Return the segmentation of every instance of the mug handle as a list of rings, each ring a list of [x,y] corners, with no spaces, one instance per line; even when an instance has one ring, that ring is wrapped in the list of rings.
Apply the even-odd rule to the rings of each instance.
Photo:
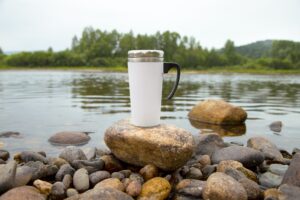
[[[174,84],[170,93],[167,98],[169,100],[173,97],[177,89],[178,84],[180,79],[180,67],[177,63],[165,62],[164,63],[163,68],[163,72],[166,73],[168,73],[169,70],[174,67],[175,69],[176,67],[177,75],[176,80]]]

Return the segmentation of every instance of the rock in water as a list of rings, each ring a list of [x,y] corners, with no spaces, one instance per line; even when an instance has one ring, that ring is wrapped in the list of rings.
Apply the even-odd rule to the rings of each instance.
[[[0,194],[4,192],[5,192],[10,189],[14,186],[14,182],[15,178],[17,165],[15,161],[11,161],[6,164],[2,165],[0,165]]]
[[[296,153],[293,157],[293,158],[283,178],[282,183],[283,184],[289,184],[294,185],[300,187],[300,153]]]
[[[250,168],[255,167],[261,164],[264,160],[264,156],[261,152],[251,148],[238,146],[230,146],[225,148],[224,148],[217,151],[212,155],[212,161],[215,165],[216,164],[224,160],[233,160],[238,161],[244,165],[245,167]]]
[[[50,137],[48,141],[52,144],[57,145],[81,145],[85,144],[90,140],[90,136],[83,132],[75,132],[69,131],[65,131],[63,132],[59,132]]]
[[[225,174],[220,172],[215,172],[217,173],[212,174],[207,180],[206,186],[204,187],[203,194],[203,198],[206,200],[247,200],[247,193],[243,186],[233,178]]]
[[[10,156],[9,152],[5,150],[1,150],[0,148],[0,159],[4,160],[4,161],[8,160],[8,159]]]
[[[274,131],[275,132],[281,132],[282,126],[282,122],[280,121],[276,121],[272,122],[269,126],[270,130]]]
[[[164,124],[154,127],[146,128],[142,128],[131,125],[128,120],[121,120],[106,130],[105,135],[105,142],[115,156],[121,160],[128,163],[139,166],[144,166],[147,164],[152,164],[164,170],[174,170],[184,165],[192,155],[195,143],[192,135],[183,129],[170,125],[164,125]]]
[[[38,190],[34,187],[30,186],[20,186],[22,187],[17,187],[12,189],[5,193],[1,196],[0,195],[0,200],[46,200],[46,198],[44,195],[40,194]]]
[[[194,106],[190,112],[189,111],[188,117],[193,120],[214,124],[225,124],[229,125],[242,124],[247,118],[247,113],[240,107],[234,106],[222,100],[206,100],[202,102],[201,102]]]

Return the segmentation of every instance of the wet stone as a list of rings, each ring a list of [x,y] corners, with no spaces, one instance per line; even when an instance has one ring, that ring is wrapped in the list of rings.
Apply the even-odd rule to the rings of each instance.
[[[225,160],[233,160],[237,161],[241,163],[246,167],[248,168],[252,168],[257,166],[261,164],[264,160],[264,156],[260,151],[250,148],[246,147],[234,146],[230,146],[225,148],[224,148],[217,151],[212,155],[212,162],[215,164]]]
[[[119,171],[123,169],[123,167],[120,161],[115,158],[114,156],[110,155],[105,155],[100,158],[102,160],[103,160],[105,164],[104,165],[104,169],[107,171],[112,172],[110,173]]]
[[[183,180],[179,182],[176,186],[176,193],[181,195],[183,196],[190,197],[201,198],[202,196],[203,189],[205,186],[206,182],[204,181],[197,180],[191,179],[183,179]]]
[[[24,152],[19,153],[14,156],[14,160],[15,160],[19,163],[24,162],[26,163],[30,161],[39,161],[45,164],[49,163],[48,162],[48,160],[42,155],[37,152],[29,151],[22,151]]]
[[[21,186],[12,189],[8,191],[1,196],[0,195],[0,200],[46,200],[46,197],[39,192],[39,190],[34,187],[30,186]]]
[[[96,148],[94,147],[86,147],[88,148],[84,148],[83,151],[86,156],[87,160],[91,160],[95,158],[96,156]]]
[[[207,179],[206,185],[204,188],[203,192],[203,196],[205,200],[229,200],[227,199],[234,200],[247,200],[247,193],[243,186],[237,181],[233,178],[225,174],[220,172],[217,172],[213,174]]]
[[[21,135],[19,132],[11,131],[6,131],[4,132],[0,132],[0,138],[7,138],[11,137],[16,138],[20,138],[20,134]]]
[[[225,147],[225,144],[223,140],[219,135],[214,133],[209,133],[211,134],[203,134],[199,136],[197,143],[196,152],[197,155],[206,155],[210,156],[216,151],[220,149]]]
[[[141,183],[142,185],[144,183],[144,179],[143,178],[140,174],[136,173],[132,173],[129,177],[129,179],[133,181],[137,181]]]
[[[73,180],[73,184],[76,190],[80,192],[83,192],[89,189],[89,178],[88,171],[86,169],[82,168],[80,169],[79,169],[74,173]]]
[[[65,188],[63,183],[61,182],[55,182],[52,187],[51,192],[51,199],[56,200],[61,200],[65,198]]]
[[[59,132],[50,137],[48,141],[52,144],[55,145],[82,145],[88,143],[89,139],[90,141],[90,136],[83,132],[78,132],[72,131],[74,132],[69,131],[65,131],[63,132]]]
[[[141,192],[142,186],[138,181],[131,181],[126,188],[126,193],[131,196],[133,197],[137,197]]]
[[[151,164],[147,164],[149,165],[146,165],[142,168],[141,168],[139,172],[143,177],[145,181],[150,180],[150,179],[155,177],[158,176],[158,169],[155,165]]]
[[[300,153],[296,153],[293,157],[293,158],[285,174],[284,175],[282,182],[282,184],[289,184],[294,185],[300,187]]]
[[[0,159],[2,159],[4,161],[8,160],[8,159],[10,156],[9,152],[5,150],[1,150],[0,148]]]
[[[91,183],[93,186],[100,182],[101,181],[105,179],[111,178],[111,176],[109,172],[107,171],[98,171],[96,172],[95,172],[89,175],[89,179]]]
[[[70,187],[73,181],[72,176],[70,174],[66,174],[63,179],[62,181],[66,189]]]
[[[261,185],[267,188],[273,188],[277,187],[281,184],[283,177],[272,173],[270,172],[266,172],[264,173],[259,176],[259,180],[260,184]]]
[[[48,182],[44,181],[37,179],[39,180],[35,180],[33,183],[33,184],[41,193],[46,195],[47,197],[50,193],[52,188],[52,184]]]
[[[124,174],[123,174],[119,172],[113,172],[111,175],[112,178],[117,178],[122,181],[122,179],[126,178],[125,177]]]
[[[55,178],[57,181],[61,181],[66,174],[70,174],[72,177],[75,172],[75,169],[73,168],[68,164],[65,164],[61,166],[56,175]]]
[[[145,200],[149,199],[162,200],[167,198],[170,193],[171,189],[171,185],[170,184],[166,179],[160,177],[156,177],[149,180],[142,185],[142,189],[140,194],[138,198],[140,200]]]
[[[16,187],[25,185],[30,182],[30,181],[32,178],[33,172],[31,168],[27,166],[19,166],[21,167],[17,167],[17,169],[15,179],[15,184],[14,186]]]
[[[289,166],[288,165],[276,164],[271,164],[269,167],[268,171],[270,171],[270,172],[278,175],[283,176],[287,170]]]
[[[202,169],[203,178],[206,179],[213,173],[217,171],[216,170],[217,166],[215,165],[207,165],[203,168]]]
[[[6,164],[0,165],[0,194],[7,191],[8,190],[12,188],[13,188],[14,184],[14,180],[15,178],[17,165],[15,161],[11,161]]]
[[[102,181],[95,185],[94,189],[109,188],[113,188],[123,192],[125,189],[123,184],[119,179],[115,178],[110,178],[106,179]]]
[[[69,147],[64,148],[62,152],[60,153],[59,157],[65,160],[70,163],[71,163],[75,160],[87,160],[86,156],[85,155],[82,150],[77,147],[71,146],[67,146]]]
[[[81,194],[72,196],[65,200],[94,200],[98,199],[105,200],[133,200],[133,198],[125,193],[113,188],[101,188],[97,189],[93,189]]]
[[[195,179],[199,180],[203,178],[203,175],[200,169],[193,167],[192,167],[188,170],[190,171],[186,174],[186,178],[191,179]]]
[[[77,190],[73,188],[68,188],[70,189],[67,189],[66,193],[67,197],[75,196],[75,195],[79,194]]]
[[[100,160],[91,161],[83,160],[75,160],[71,163],[72,167],[74,167],[76,169],[85,168],[88,172],[89,174],[103,169],[104,165],[104,161],[100,159]]]

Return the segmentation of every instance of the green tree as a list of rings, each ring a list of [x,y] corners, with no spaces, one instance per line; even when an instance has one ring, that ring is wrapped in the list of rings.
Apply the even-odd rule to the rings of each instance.
[[[4,55],[4,53],[1,47],[0,48],[0,55]]]

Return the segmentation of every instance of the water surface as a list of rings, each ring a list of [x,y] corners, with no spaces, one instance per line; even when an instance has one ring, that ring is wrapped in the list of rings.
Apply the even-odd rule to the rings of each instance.
[[[56,155],[62,147],[51,146],[47,141],[50,136],[59,131],[87,131],[92,132],[90,142],[84,146],[105,147],[103,136],[106,129],[113,123],[121,119],[128,118],[130,114],[130,106],[128,84],[128,78],[126,73],[76,72],[63,71],[1,71],[0,76],[0,131],[19,131],[22,138],[0,138],[0,145],[4,143],[4,149],[14,152],[25,150],[43,150],[50,154]],[[196,136],[203,132],[217,132],[223,135],[225,141],[237,141],[245,143],[249,137],[260,135],[268,138],[280,147],[290,151],[295,147],[300,148],[300,76],[248,75],[232,74],[234,75],[183,74],[175,97],[170,101],[163,100],[162,117],[162,123],[170,123],[188,130]],[[188,111],[198,102],[205,99],[222,99],[244,108],[249,115],[245,125],[233,128],[209,126],[189,121],[187,117]],[[284,123],[281,133],[275,133],[269,129],[269,123],[280,120]],[[171,87],[172,82],[175,77],[168,74],[165,78],[163,95],[166,97]]]

